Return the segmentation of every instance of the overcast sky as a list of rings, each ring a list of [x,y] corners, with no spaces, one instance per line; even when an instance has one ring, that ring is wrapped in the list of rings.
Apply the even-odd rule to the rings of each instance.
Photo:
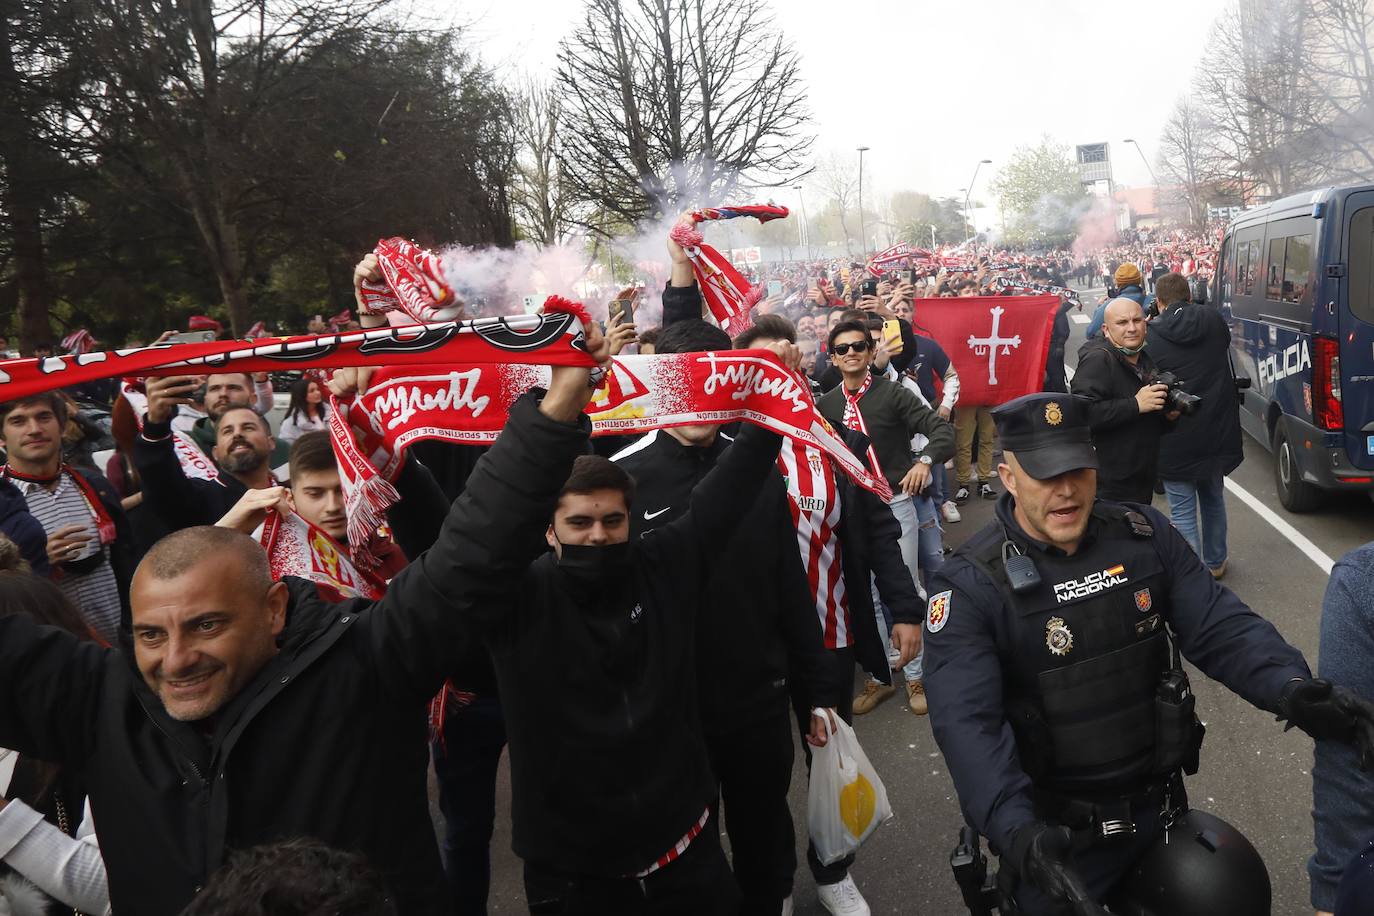
[[[1108,141],[1117,183],[1144,186],[1152,180],[1137,151],[1122,140],[1136,138],[1153,166],[1160,130],[1176,98],[1186,91],[1202,53],[1210,25],[1229,0],[999,0],[837,0],[772,0],[776,24],[800,51],[820,154],[833,149],[857,157],[856,146],[871,147],[865,155],[865,195],[908,189],[953,196],[967,184],[981,158],[994,160],[979,172],[974,194],[986,193],[987,183],[1018,145],[1035,142],[1043,132],[1068,145]],[[499,69],[551,73],[559,40],[574,26],[583,9],[580,0],[420,0],[423,6],[467,27],[467,36],[488,64]],[[777,201],[791,203],[792,191],[778,191]]]

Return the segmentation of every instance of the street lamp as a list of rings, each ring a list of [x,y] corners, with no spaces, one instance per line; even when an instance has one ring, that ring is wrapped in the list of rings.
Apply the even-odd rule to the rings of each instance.
[[[866,250],[867,244],[866,230],[864,214],[863,197],[863,154],[871,148],[865,146],[861,146],[857,148],[859,155],[859,171],[858,192],[861,227],[861,247]],[[861,256],[866,252],[861,251]]]
[[[1134,145],[1151,176],[1157,191],[1159,187],[1159,183],[1153,169],[1139,144],[1134,139],[1124,139],[1123,143]]]
[[[801,213],[801,220],[798,225],[799,235],[799,247],[805,246],[807,260],[809,260],[810,254],[809,235],[803,193],[803,186],[799,184],[793,187],[798,194],[799,206]]]
[[[969,206],[971,195],[977,176],[982,164],[991,164],[992,160],[988,159],[983,159],[976,165],[974,174],[966,191],[964,206],[965,219],[967,226],[967,231],[971,233],[973,229],[972,223],[969,217]],[[971,234],[966,234],[966,243],[972,236]]]

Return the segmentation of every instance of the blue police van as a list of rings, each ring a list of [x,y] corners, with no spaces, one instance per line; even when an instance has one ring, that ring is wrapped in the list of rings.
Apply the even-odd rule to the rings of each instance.
[[[1373,184],[1318,190],[1289,197],[1243,212],[1227,229],[1217,267],[1217,304],[1231,321],[1235,374],[1251,379],[1250,388],[1242,390],[1241,426],[1274,453],[1276,483],[1281,503],[1292,512],[1315,508],[1329,491],[1374,491],[1374,188]]]

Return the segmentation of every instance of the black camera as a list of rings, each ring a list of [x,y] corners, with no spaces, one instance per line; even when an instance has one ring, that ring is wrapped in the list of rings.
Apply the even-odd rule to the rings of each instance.
[[[1183,415],[1190,415],[1195,413],[1202,399],[1183,390],[1182,383],[1173,372],[1161,371],[1156,373],[1148,380],[1148,384],[1158,384],[1167,386],[1167,390],[1164,408],[1166,412],[1175,411]]]

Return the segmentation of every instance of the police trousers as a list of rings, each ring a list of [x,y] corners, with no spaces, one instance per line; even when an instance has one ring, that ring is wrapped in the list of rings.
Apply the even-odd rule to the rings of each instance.
[[[1076,832],[1072,865],[1095,899],[1100,904],[1109,900],[1113,891],[1137,860],[1153,847],[1163,830],[1163,819],[1158,805],[1136,805],[1131,808],[1131,817],[1137,827],[1134,834],[1085,842]],[[1056,901],[1052,901],[1027,881],[1020,881],[1014,890],[1018,916],[1072,916],[1072,909]]]

